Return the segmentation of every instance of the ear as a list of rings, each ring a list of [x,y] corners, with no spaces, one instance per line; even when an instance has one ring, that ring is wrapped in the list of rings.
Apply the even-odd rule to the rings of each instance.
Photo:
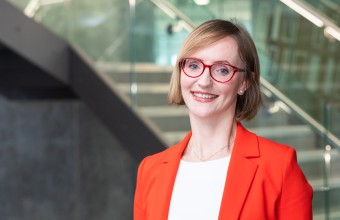
[[[250,77],[246,78],[248,77],[244,77],[241,84],[240,85],[238,91],[238,95],[244,95],[245,91],[249,88],[250,85],[248,81]],[[252,71],[251,75],[253,76],[254,74]]]
[[[245,80],[244,80],[240,86],[238,91],[238,95],[243,95],[247,88],[247,84]]]

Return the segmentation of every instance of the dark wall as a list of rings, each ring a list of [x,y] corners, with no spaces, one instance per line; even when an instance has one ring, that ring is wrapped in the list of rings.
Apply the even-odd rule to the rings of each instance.
[[[84,104],[79,101],[18,101],[8,100],[0,96],[0,213],[0,219],[51,220],[77,220],[132,219],[132,211],[135,171],[135,163],[128,153],[124,151],[121,145],[97,119]]]

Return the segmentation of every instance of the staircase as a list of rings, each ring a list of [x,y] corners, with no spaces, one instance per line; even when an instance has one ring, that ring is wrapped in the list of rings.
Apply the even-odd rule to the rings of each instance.
[[[259,112],[256,118],[248,122],[243,122],[244,126],[261,136],[266,137],[278,142],[293,146],[297,151],[298,157],[298,161],[308,180],[314,188],[314,209],[315,215],[314,219],[323,219],[324,207],[320,201],[327,199],[330,205],[330,209],[336,210],[340,205],[340,172],[337,167],[340,167],[340,155],[338,151],[332,149],[329,153],[332,159],[328,183],[332,190],[328,191],[323,178],[325,168],[324,151],[320,146],[323,146],[321,137],[319,137],[305,124],[293,115],[286,112],[287,110],[279,101],[264,95],[265,101],[265,106]],[[150,119],[163,133],[169,147],[181,140],[190,129],[188,114],[187,110],[185,106],[173,106],[167,104],[167,98],[168,88],[172,71],[172,66],[158,66],[154,64],[138,63],[134,65],[137,92],[133,100],[135,100],[135,108]],[[131,90],[130,78],[130,68],[128,64],[115,64],[102,62],[98,62],[97,67],[107,73],[117,83],[120,90],[129,95]],[[339,213],[333,211],[334,219],[340,218]]]

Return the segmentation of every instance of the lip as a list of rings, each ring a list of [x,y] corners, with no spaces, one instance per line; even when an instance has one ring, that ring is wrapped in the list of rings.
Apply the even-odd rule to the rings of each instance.
[[[191,91],[191,93],[194,99],[201,102],[209,102],[214,100],[219,96],[217,95],[205,92],[193,91]]]

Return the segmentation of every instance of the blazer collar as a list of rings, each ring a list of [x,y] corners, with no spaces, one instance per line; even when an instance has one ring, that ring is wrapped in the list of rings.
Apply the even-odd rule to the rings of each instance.
[[[238,122],[237,127],[237,132],[233,150],[230,161],[220,210],[219,219],[238,219],[239,215],[257,169],[257,164],[248,159],[260,156],[257,139],[256,135],[244,129],[242,125]],[[160,199],[159,204],[163,204],[160,210],[155,210],[158,214],[154,213],[161,219],[167,219],[168,215],[171,197],[172,192],[181,157],[191,137],[191,133],[190,131],[183,140],[177,144],[167,149],[163,158],[163,166],[156,181],[155,187],[156,187]]]
[[[258,142],[257,136],[243,128],[243,127],[239,122],[238,126],[236,138],[233,149],[227,174],[225,186],[220,210],[219,219],[238,219],[250,188],[253,180],[255,176],[257,170],[258,164],[250,159],[260,157]]]
[[[247,158],[255,157],[259,157],[260,155],[259,149],[258,146],[257,135],[245,129],[241,123],[237,123],[237,130],[236,137],[232,154],[238,154],[238,156],[241,156]],[[163,159],[164,163],[172,161],[176,161],[180,160],[183,153],[191,137],[192,133],[191,130],[182,141],[166,150],[168,151],[165,155]]]

